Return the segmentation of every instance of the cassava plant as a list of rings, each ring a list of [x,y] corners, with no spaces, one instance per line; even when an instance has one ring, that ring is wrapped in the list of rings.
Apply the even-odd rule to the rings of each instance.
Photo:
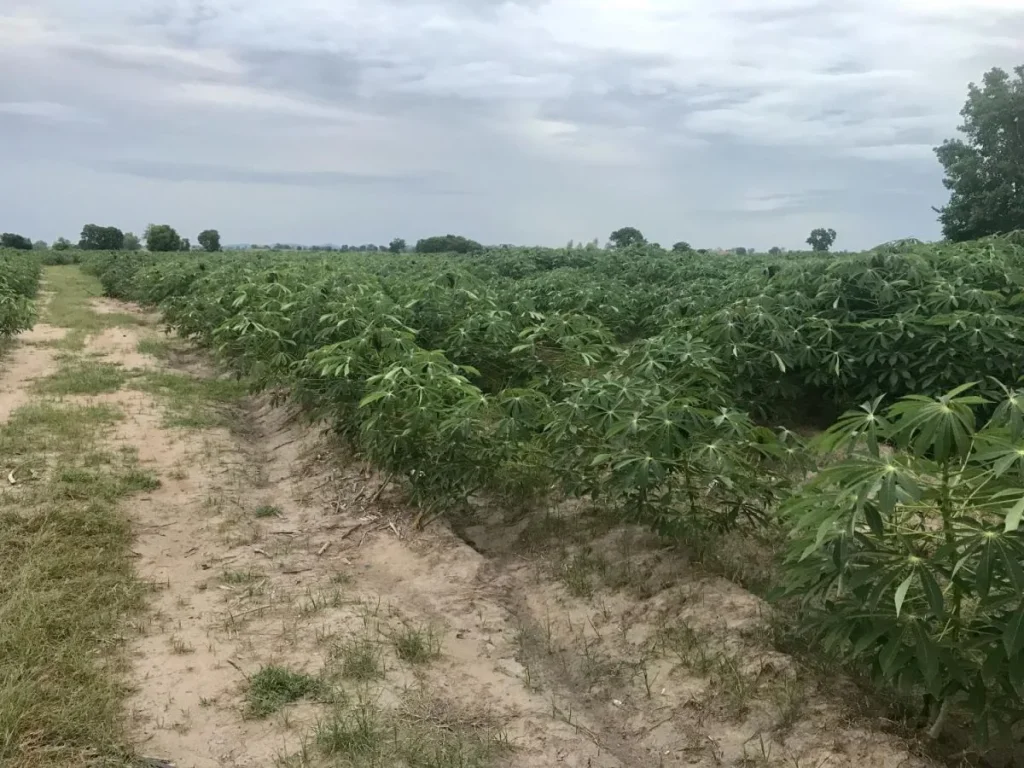
[[[1024,391],[997,386],[995,396],[984,397],[969,383],[938,397],[908,396],[882,411],[879,398],[846,415],[819,438],[818,449],[842,457],[820,470],[782,509],[792,537],[779,596],[800,600],[800,627],[837,658],[870,671],[876,680],[911,697],[921,697],[930,716],[928,732],[937,739],[952,713],[970,712],[978,742],[987,742],[992,725],[1005,730],[1020,720],[1024,707],[1024,533],[1020,528],[1024,507]]]

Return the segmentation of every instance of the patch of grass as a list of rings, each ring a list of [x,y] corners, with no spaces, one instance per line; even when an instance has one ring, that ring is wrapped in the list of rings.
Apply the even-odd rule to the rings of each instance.
[[[312,765],[310,752],[329,760],[330,764],[350,768],[366,766],[406,766],[410,768],[488,768],[511,751],[507,739],[497,728],[493,718],[485,711],[473,713],[420,693],[415,693],[396,710],[387,709],[374,702],[360,701],[351,706],[339,706],[315,728],[311,744],[299,762],[289,761],[286,765]]]
[[[391,640],[398,658],[404,661],[415,664],[424,664],[439,658],[441,654],[441,638],[432,627],[420,627],[407,625],[392,635]]]
[[[546,512],[530,517],[518,537],[518,544],[525,550],[529,552],[540,551],[551,546],[556,543],[564,544],[567,540],[575,539],[574,523],[573,518],[567,515],[557,515],[550,512]]]
[[[174,346],[170,339],[147,336],[138,341],[136,348],[140,354],[148,355],[161,360],[166,360],[170,359]]]
[[[254,569],[246,570],[232,570],[224,571],[221,576],[221,580],[224,584],[235,585],[239,585],[250,584],[263,578],[263,574],[259,571]]]
[[[98,443],[121,413],[108,406],[75,407],[41,404],[19,408],[0,429],[0,454],[8,467],[14,467],[20,481],[0,497],[0,682],[0,764],[8,768],[47,768],[72,765],[121,765],[128,759],[130,740],[125,732],[123,675],[128,663],[121,645],[126,617],[144,608],[145,589],[133,572],[131,524],[116,504],[120,499],[155,482],[155,478],[139,470],[132,451],[104,452]]]
[[[753,701],[761,695],[763,685],[770,676],[766,674],[771,667],[730,648],[727,639],[710,633],[697,631],[683,623],[678,625],[663,628],[659,633],[660,645],[678,660],[680,666],[698,675],[708,676],[709,682],[705,694],[708,703],[718,706],[726,716],[738,720],[746,715]],[[800,692],[794,688],[786,692],[790,701],[780,701],[780,723],[785,725],[784,720],[796,716],[802,703]],[[793,710],[787,714],[784,709]]]
[[[51,492],[61,498],[82,500],[87,499],[98,499],[111,503],[124,496],[137,492],[152,491],[160,486],[160,481],[153,473],[141,470],[135,467],[127,468],[121,473],[113,473],[82,467],[58,468]]]
[[[356,762],[352,764],[378,764],[388,737],[382,711],[372,704],[361,703],[351,709],[336,709],[332,716],[318,725],[315,731],[315,745],[324,756],[364,762]]]
[[[54,345],[65,350],[82,349],[88,336],[112,327],[144,325],[145,319],[125,313],[97,313],[90,306],[91,300],[103,296],[102,287],[97,278],[86,273],[76,266],[51,266],[44,268],[44,277],[53,296],[46,306],[43,319],[48,324],[73,329]]]
[[[246,393],[245,384],[239,381],[199,378],[187,375],[167,372],[148,372],[132,381],[132,386],[162,399],[167,409],[165,422],[167,426],[199,429],[229,426],[232,422],[229,409],[239,403]]]
[[[69,395],[90,395],[114,392],[120,389],[128,379],[129,374],[123,367],[117,364],[87,360],[76,360],[70,359],[64,361],[57,372],[36,382],[35,390],[43,394],[64,396]]]
[[[0,432],[0,456],[8,463],[18,463],[20,457],[43,459],[45,455],[54,453],[85,452],[86,447],[91,446],[96,442],[97,432],[123,418],[123,413],[116,407],[108,404],[66,407],[53,403],[39,403],[22,407],[13,413]]]
[[[366,681],[380,678],[384,676],[384,669],[381,649],[379,645],[370,639],[363,637],[352,639],[335,647],[332,654],[333,658],[340,661],[340,673],[344,678],[360,681]]]
[[[245,716],[258,719],[264,718],[288,704],[299,700],[307,696],[314,695],[322,690],[322,684],[319,679],[306,674],[294,672],[282,666],[269,665],[262,668],[250,678],[246,699]]]
[[[265,518],[280,517],[282,513],[281,509],[274,505],[262,505],[253,512],[255,518]]]
[[[176,635],[171,637],[170,641],[172,652],[179,655],[187,655],[195,652],[195,647],[182,638]]]
[[[572,595],[578,597],[592,597],[594,590],[593,575],[603,573],[608,565],[598,556],[593,553],[588,547],[577,552],[562,565],[559,574],[561,580]]]

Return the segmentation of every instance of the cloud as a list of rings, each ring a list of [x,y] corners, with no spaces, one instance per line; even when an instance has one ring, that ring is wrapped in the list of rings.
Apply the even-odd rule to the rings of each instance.
[[[284,93],[241,85],[198,82],[178,84],[161,95],[171,102],[180,102],[228,111],[243,110],[274,113],[291,117],[346,121],[367,120],[370,116],[342,108],[290,96]]]
[[[29,102],[0,102],[0,115],[10,115],[59,122],[99,122],[94,118],[89,116],[72,107],[62,104],[44,101],[31,101]]]
[[[371,241],[459,230],[489,242],[561,242],[599,237],[624,224],[639,226],[653,240],[713,245],[798,245],[812,226],[836,226],[848,248],[904,236],[935,237],[933,206],[944,201],[940,170],[931,148],[955,132],[967,85],[991,67],[1019,64],[1024,8],[1017,0],[851,0],[840,5],[822,0],[568,0],[293,0],[289,3],[227,0],[12,0],[0,14],[0,71],[19,73],[0,82],[0,156],[10,177],[28,182],[42,172],[61,173],[64,183],[113,207],[103,220],[137,214],[148,199],[168,206],[161,218],[199,221],[198,203],[224,217],[219,227],[232,239]],[[45,236],[81,228],[81,193],[65,205],[24,182],[0,190],[0,207]]]
[[[211,164],[147,160],[123,160],[112,163],[107,170],[119,173],[151,179],[175,182],[209,182],[221,184],[245,184],[282,185],[319,188],[344,186],[363,187],[413,187],[435,193],[450,191],[443,176],[429,176],[421,174],[391,175],[380,175],[338,171],[304,171],[226,166]]]

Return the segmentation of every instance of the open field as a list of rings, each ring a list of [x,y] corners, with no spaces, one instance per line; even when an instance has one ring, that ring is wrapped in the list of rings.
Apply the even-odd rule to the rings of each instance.
[[[835,259],[816,257],[699,259],[652,252],[508,251],[470,258],[260,254],[95,254],[87,265],[48,268],[41,321],[6,353],[0,377],[0,443],[12,479],[0,499],[10,522],[0,534],[2,677],[19,683],[0,692],[0,763],[28,765],[138,765],[142,756],[202,768],[217,766],[918,766],[1006,761],[1014,750],[998,726],[1019,719],[1020,616],[1021,412],[1014,386],[1022,356],[1021,245],[997,239],[963,246],[928,246]],[[888,399],[804,444],[842,412],[884,394]],[[963,382],[984,381],[971,392],[945,394]],[[970,733],[971,715],[992,727]]]

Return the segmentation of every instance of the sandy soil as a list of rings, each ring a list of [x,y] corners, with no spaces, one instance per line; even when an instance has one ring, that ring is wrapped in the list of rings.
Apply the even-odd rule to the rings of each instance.
[[[386,674],[369,687],[385,706],[404,707],[414,698],[439,729],[445,712],[472,713],[482,725],[505,734],[512,748],[494,764],[527,768],[673,766],[907,767],[931,765],[882,725],[856,714],[840,700],[852,689],[818,680],[766,645],[762,628],[766,611],[760,601],[730,582],[704,574],[639,531],[612,528],[599,535],[590,554],[521,545],[534,521],[491,514],[457,534],[443,521],[417,530],[397,488],[380,488],[380,478],[290,411],[253,398],[233,418],[234,428],[189,429],[166,426],[164,404],[140,391],[125,390],[91,399],[117,402],[129,416],[117,429],[116,440],[138,450],[142,464],[160,475],[162,487],[130,502],[137,529],[138,571],[153,586],[151,615],[132,647],[135,671],[128,708],[140,753],[174,762],[180,768],[256,768],[297,754],[327,705],[304,700],[262,721],[243,716],[247,681],[261,666],[273,663],[315,674],[348,643],[365,637],[380,645]],[[60,334],[40,325],[6,358],[0,391],[0,419],[24,402],[25,386],[55,369],[52,350],[34,343]],[[124,303],[98,300],[96,311],[134,313],[146,324],[111,329],[89,339],[84,352],[130,368],[160,368],[164,363],[137,352],[138,340],[157,331],[155,319]],[[442,643],[439,659],[416,669],[396,657],[389,639],[406,627],[428,628]],[[194,359],[186,366],[192,375],[215,375]],[[604,565],[587,570],[587,556]]]

